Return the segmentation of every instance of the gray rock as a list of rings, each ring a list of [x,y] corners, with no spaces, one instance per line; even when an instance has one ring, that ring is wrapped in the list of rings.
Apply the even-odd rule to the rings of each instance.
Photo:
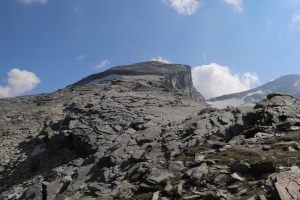
[[[25,193],[24,198],[27,200],[27,199],[34,200],[38,200],[42,199],[42,184],[40,183],[36,183],[36,184],[29,186],[27,191]]]
[[[170,161],[170,163],[168,169],[171,171],[177,172],[181,172],[182,170],[186,168],[183,163],[182,161]]]
[[[148,174],[147,181],[150,183],[157,184],[164,180],[169,179],[167,178],[171,177],[175,175],[167,170],[155,168],[152,168],[150,171],[149,176]]]
[[[269,183],[273,190],[278,195],[277,198],[280,199],[295,199],[299,198],[300,194],[300,184],[299,186],[300,180],[300,171],[299,167],[289,171],[283,172],[276,174],[271,175],[269,178]]]
[[[268,199],[264,196],[266,195],[258,195],[259,200],[266,200]]]
[[[56,196],[55,200],[70,200],[67,196],[63,194],[60,194]]]
[[[179,183],[174,186],[174,196],[177,197],[181,197],[183,190],[183,185],[185,182],[186,181],[180,180]]]
[[[168,193],[170,193],[173,189],[173,187],[170,181],[167,181],[167,183],[163,190]]]
[[[214,183],[218,184],[222,184],[225,183],[226,179],[227,179],[227,175],[223,174],[218,175],[214,180]]]
[[[243,196],[247,195],[247,189],[244,189],[240,190],[237,194],[237,196]]]
[[[193,168],[191,172],[187,172],[187,174],[191,174],[190,175],[189,179],[195,184],[197,184],[201,183],[204,179],[205,181],[208,174],[208,168],[206,164],[207,163],[203,163],[202,165],[201,163],[201,166]]]
[[[58,181],[52,181],[54,182],[50,182],[49,185],[48,183],[46,188],[47,194],[47,199],[52,200],[54,200],[59,193],[61,189],[63,184]]]
[[[196,162],[203,161],[206,156],[206,155],[201,153],[197,153],[196,152],[194,161]]]

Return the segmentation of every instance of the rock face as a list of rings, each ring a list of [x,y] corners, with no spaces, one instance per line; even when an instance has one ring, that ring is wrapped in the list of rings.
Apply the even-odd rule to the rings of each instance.
[[[188,94],[183,93],[175,83],[182,80],[175,78],[174,87],[170,87],[170,77],[177,77],[179,72],[166,70],[165,75],[155,74],[123,76],[104,81],[94,81],[102,77],[90,79],[91,85],[82,82],[82,86],[71,86],[55,93],[29,96],[0,99],[0,199],[56,199],[206,199],[236,199],[241,196],[246,199],[283,199],[288,195],[293,198],[297,195],[299,179],[296,166],[298,162],[300,137],[300,101],[287,94],[270,94],[267,99],[257,103],[255,107],[230,107],[220,110],[210,107],[204,102],[197,101]],[[289,185],[287,179],[293,180],[293,184]],[[263,150],[268,145],[268,151]]]
[[[166,79],[166,81],[172,91],[181,91],[185,95],[190,97],[198,101],[205,101],[204,97],[195,89],[192,82],[191,71],[191,67],[186,65],[173,64],[169,64],[157,61],[150,61],[146,62],[138,63],[132,65],[120,66],[114,67],[101,73],[91,75],[67,87],[70,88],[77,86],[81,86],[90,83],[95,82],[98,80],[105,80],[106,77],[111,78],[119,76],[136,76],[149,75],[164,76]]]
[[[294,74],[290,74],[292,75],[286,75],[255,88],[247,91],[231,94],[221,96],[209,99],[208,102],[213,106],[219,108],[224,108],[228,105],[235,106],[254,106],[256,102],[260,101],[266,98],[267,95],[271,93],[288,93],[295,97],[300,97],[300,75]]]

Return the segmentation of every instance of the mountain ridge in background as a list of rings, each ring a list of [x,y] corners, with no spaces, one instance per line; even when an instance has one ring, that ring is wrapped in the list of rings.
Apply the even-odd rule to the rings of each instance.
[[[228,105],[233,106],[254,106],[256,102],[262,100],[266,98],[267,94],[272,93],[288,93],[296,98],[300,97],[300,75],[296,74],[289,74],[291,75],[286,75],[271,81],[258,87],[245,91],[237,93],[229,94],[216,97],[207,100],[209,104],[215,107],[220,108],[224,108]]]

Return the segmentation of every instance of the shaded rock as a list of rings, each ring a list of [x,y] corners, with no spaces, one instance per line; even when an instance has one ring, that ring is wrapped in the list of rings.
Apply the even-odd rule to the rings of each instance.
[[[24,196],[25,199],[28,200],[26,199],[34,200],[38,200],[42,199],[43,196],[42,191],[42,184],[40,183],[36,183],[36,184],[29,186],[29,187]]]
[[[237,192],[239,188],[238,185],[231,185],[227,187],[227,188],[230,192],[235,193]]]
[[[230,166],[230,169],[234,172],[239,172],[245,174],[251,170],[249,169],[251,169],[249,164],[245,162],[239,160],[235,162]]]
[[[275,168],[272,162],[268,161],[270,162],[263,162],[251,164],[251,172],[252,172],[254,176],[261,176],[263,174],[267,173],[271,173],[275,171]]]

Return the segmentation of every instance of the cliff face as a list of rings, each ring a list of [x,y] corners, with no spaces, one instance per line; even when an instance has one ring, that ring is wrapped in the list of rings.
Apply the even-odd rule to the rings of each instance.
[[[172,91],[179,91],[184,94],[198,101],[205,102],[204,98],[194,87],[192,82],[191,71],[191,67],[186,65],[174,64],[169,64],[161,62],[155,61],[147,61],[149,62],[136,63],[136,64],[121,66],[114,67],[105,71],[101,73],[91,75],[67,87],[70,88],[77,86],[81,86],[92,82],[96,82],[96,80],[100,80],[113,75],[126,76],[135,76],[150,75],[163,76],[167,81],[167,83]]]

